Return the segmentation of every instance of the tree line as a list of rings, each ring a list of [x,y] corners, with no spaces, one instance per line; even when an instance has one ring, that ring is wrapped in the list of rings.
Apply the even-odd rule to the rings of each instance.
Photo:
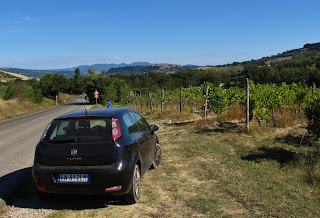
[[[255,83],[263,84],[270,83],[280,84],[284,82],[287,84],[302,82],[310,86],[314,83],[318,86],[320,85],[320,57],[306,57],[298,59],[274,63],[269,66],[252,61],[245,64],[237,63],[241,65],[243,70],[238,72],[227,72],[209,69],[188,69],[172,73],[158,73],[152,72],[136,74],[127,74],[107,75],[104,70],[98,72],[94,69],[89,69],[85,77],[80,77],[80,69],[76,69],[72,78],[67,78],[63,75],[52,73],[43,75],[40,80],[31,80],[23,82],[19,80],[9,83],[5,98],[8,99],[20,96],[28,96],[33,102],[41,102],[42,97],[53,98],[60,93],[77,94],[86,93],[92,102],[95,102],[93,94],[96,89],[100,94],[98,101],[103,104],[109,99],[114,102],[120,102],[130,94],[154,92],[161,89],[172,90],[182,87],[198,87],[205,83],[210,83],[217,87],[222,86],[226,88],[233,87],[245,87],[245,78],[249,78]]]

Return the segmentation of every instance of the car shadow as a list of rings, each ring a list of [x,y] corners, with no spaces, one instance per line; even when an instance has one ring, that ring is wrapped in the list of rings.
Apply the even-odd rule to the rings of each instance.
[[[21,169],[5,175],[1,177],[0,178],[0,199],[5,200],[3,201],[8,201],[9,199],[22,184],[23,182],[23,178],[24,178],[29,174],[31,174],[31,167],[29,167],[27,168]]]
[[[106,208],[110,205],[128,205],[122,197],[107,195],[56,195],[49,199],[44,200],[38,198],[35,192],[32,180],[31,168],[27,170],[28,172],[23,179],[23,182],[20,186],[12,196],[6,200],[6,204],[10,206],[14,206],[16,208],[42,209],[64,210],[65,209],[73,210],[92,209]]]

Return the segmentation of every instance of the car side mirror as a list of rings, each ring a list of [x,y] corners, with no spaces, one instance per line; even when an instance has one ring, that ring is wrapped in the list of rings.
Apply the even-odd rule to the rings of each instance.
[[[156,125],[151,125],[150,128],[152,132],[154,132],[158,130],[160,128]]]

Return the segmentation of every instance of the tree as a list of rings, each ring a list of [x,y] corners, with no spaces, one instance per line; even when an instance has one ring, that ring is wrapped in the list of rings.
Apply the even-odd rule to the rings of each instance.
[[[74,85],[73,92],[76,94],[80,94],[84,92],[85,90],[85,85],[83,79],[82,79],[80,74],[80,70],[78,67],[75,71],[75,72],[73,80],[73,87]]]
[[[40,87],[44,96],[47,97],[54,99],[56,95],[58,95],[59,92],[66,92],[67,88],[68,90],[70,86],[69,81],[65,76],[54,73],[56,74],[46,74],[41,77],[40,82]]]

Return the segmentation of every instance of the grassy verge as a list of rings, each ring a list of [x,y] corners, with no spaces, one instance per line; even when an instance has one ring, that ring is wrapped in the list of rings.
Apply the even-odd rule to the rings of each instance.
[[[37,104],[33,103],[29,100],[17,99],[4,100],[0,97],[0,121],[17,117],[29,114],[50,108],[55,107],[55,101],[50,99],[44,99],[43,103]],[[72,96],[68,95],[65,96],[61,95],[62,96],[58,99],[62,99],[58,102],[59,105],[64,103],[71,99]]]

